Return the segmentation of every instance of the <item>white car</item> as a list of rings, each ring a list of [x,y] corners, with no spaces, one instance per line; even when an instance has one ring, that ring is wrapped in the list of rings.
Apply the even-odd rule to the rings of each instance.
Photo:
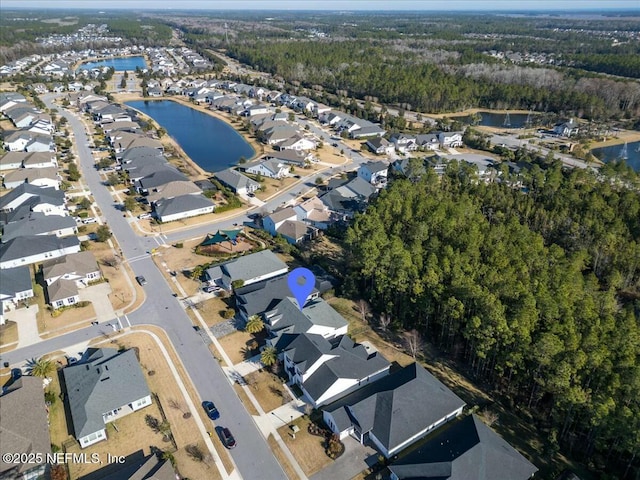
[[[148,219],[152,218],[152,214],[150,213],[143,213],[138,216],[138,219]]]
[[[97,219],[94,217],[89,217],[82,220],[83,225],[84,224],[90,224],[97,223]]]

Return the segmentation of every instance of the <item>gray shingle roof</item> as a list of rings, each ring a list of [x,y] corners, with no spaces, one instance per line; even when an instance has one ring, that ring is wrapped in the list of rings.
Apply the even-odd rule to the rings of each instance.
[[[57,301],[66,299],[78,295],[78,288],[75,281],[61,278],[47,286],[47,293],[50,305]]]
[[[364,379],[390,366],[389,362],[376,352],[370,354],[363,345],[354,343],[348,336],[344,335],[330,341],[319,335],[309,334],[301,334],[296,337],[284,350],[289,358],[294,362],[302,374],[313,365],[324,355],[333,356],[313,372],[303,383],[304,389],[317,401],[329,388],[341,379]]]
[[[133,147],[135,148],[128,149],[121,153],[122,162],[127,163],[137,159],[150,157],[153,158],[160,158],[166,162],[166,159],[161,151],[155,148],[147,147]]]
[[[487,426],[475,415],[470,415],[437,431],[417,447],[398,459],[388,468],[401,480],[406,480],[419,478],[426,479],[468,480],[472,478],[478,480],[524,480],[530,478],[538,469],[497,434]]]
[[[296,300],[288,296],[280,302],[279,302],[274,310],[265,313],[269,324],[272,336],[277,340],[273,343],[280,349],[286,346],[278,340],[285,334],[307,333],[313,325],[317,325],[329,327],[336,329],[342,328],[348,325],[347,321],[327,303],[323,299],[319,298],[308,302],[302,310],[299,309]]]
[[[176,169],[167,165],[168,166],[155,166],[153,173],[151,173],[137,181],[136,184],[145,189],[151,189],[173,181],[188,181],[187,177]]]
[[[16,292],[21,292],[32,289],[32,285],[29,267],[25,266],[5,269],[0,269],[0,295],[7,295],[13,297]]]
[[[221,265],[222,271],[233,280],[245,280],[265,275],[284,269],[288,269],[288,266],[281,260],[270,250],[264,250],[249,255],[245,255],[232,260]]]
[[[211,207],[214,203],[202,194],[197,195],[187,194],[167,199],[156,200],[155,207],[156,214],[161,218],[164,216],[170,215],[182,212],[189,212],[198,209]]]
[[[356,422],[360,425],[362,432],[372,431],[376,438],[390,451],[405,441],[418,434],[429,426],[466,404],[419,364],[413,363],[342,398],[322,409],[332,413],[344,409],[348,406]]]
[[[63,205],[65,200],[63,191],[50,187],[44,188],[24,183],[20,185],[1,197],[0,198],[0,210],[4,209],[14,201],[25,195],[25,200],[22,204],[27,203],[30,205],[36,205],[40,203],[49,203],[53,205]]]
[[[93,253],[89,251],[83,251],[73,254],[65,255],[65,256],[45,261],[42,266],[43,276],[45,280],[55,277],[70,273],[75,273],[83,276],[99,270],[96,259]]]
[[[54,235],[32,235],[13,239],[6,243],[0,244],[0,261],[4,262],[42,253],[59,250],[80,244],[78,238],[74,236],[59,238]]]
[[[2,451],[17,453],[40,453],[44,455],[51,453],[47,411],[45,406],[42,379],[35,377],[23,376],[7,387],[6,391],[0,398],[0,436],[2,440]],[[16,464],[8,464],[0,460],[0,476],[15,468]],[[23,472],[34,467],[34,463],[26,463],[19,466],[16,470]],[[14,478],[10,473],[8,478]]]
[[[69,216],[60,216],[46,215],[41,212],[30,212],[27,217],[6,225],[3,230],[2,242],[5,243],[14,238],[31,235],[38,235],[48,233],[53,233],[59,230],[77,227],[75,219]]]
[[[236,289],[235,293],[236,303],[237,307],[245,313],[247,317],[274,309],[278,303],[291,294],[287,280],[287,275],[282,275],[268,280],[259,282]],[[317,295],[319,289],[315,288],[310,295]]]
[[[304,388],[314,399],[318,399],[333,385],[342,379],[364,379],[390,366],[387,360],[376,352],[369,354],[363,345],[354,343],[348,336],[343,335],[336,341],[331,341],[332,347],[326,354],[337,356],[326,362],[313,373],[303,384]]]
[[[259,187],[259,183],[249,178],[237,171],[232,169],[229,169],[218,172],[216,172],[215,175],[218,180],[229,187],[235,191],[246,187],[250,185],[257,187]]]
[[[91,349],[86,352],[87,358],[80,363],[64,368],[63,374],[67,390],[68,400],[75,434],[76,438],[80,438],[104,428],[103,414],[150,395],[150,392],[134,351],[129,349],[119,354],[116,349],[105,348],[101,349]]]

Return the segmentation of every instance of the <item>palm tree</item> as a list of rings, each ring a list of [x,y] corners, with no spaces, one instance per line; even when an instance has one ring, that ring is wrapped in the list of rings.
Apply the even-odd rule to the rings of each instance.
[[[55,364],[51,361],[42,357],[38,359],[31,359],[28,363],[27,370],[29,375],[30,375],[42,378],[46,378],[50,376],[56,369]]]
[[[277,361],[277,352],[276,348],[272,346],[267,346],[269,347],[264,348],[261,354],[261,362],[266,366],[270,366],[274,365]]]
[[[249,333],[253,334],[261,332],[264,328],[264,323],[261,318],[257,315],[251,315],[248,319],[245,327],[245,331]]]

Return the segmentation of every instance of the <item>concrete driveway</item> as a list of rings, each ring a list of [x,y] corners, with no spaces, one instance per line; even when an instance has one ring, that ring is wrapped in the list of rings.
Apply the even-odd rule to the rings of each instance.
[[[38,305],[34,304],[27,308],[20,308],[6,313],[5,315],[6,319],[16,322],[18,331],[18,343],[17,348],[21,348],[30,345],[35,344],[41,341],[38,331],[37,319]]]
[[[360,444],[357,440],[350,436],[342,440],[345,445],[345,453],[331,464],[311,477],[310,480],[333,480],[341,478],[345,479],[352,478],[364,470],[375,464],[377,461],[378,452],[371,447]]]
[[[79,290],[79,296],[81,301],[89,301],[93,304],[96,314],[98,322],[109,321],[116,317],[112,304],[108,297],[112,290],[108,282],[105,282],[87,287]]]

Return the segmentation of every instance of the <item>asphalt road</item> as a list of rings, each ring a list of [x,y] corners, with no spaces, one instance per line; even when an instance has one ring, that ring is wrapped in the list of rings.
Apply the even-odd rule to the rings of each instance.
[[[111,196],[95,168],[84,126],[75,115],[66,114],[69,124],[74,133],[84,182],[92,193],[102,213],[102,218],[108,223],[135,275],[144,275],[148,283],[144,288],[146,299],[141,307],[127,317],[132,325],[154,324],[166,331],[201,399],[214,401],[222,416],[216,425],[229,427],[236,438],[237,446],[230,453],[242,477],[246,479],[262,478],[269,479],[287,479],[285,474],[251,417],[247,412],[219,364],[214,358],[200,336],[193,330],[191,321],[147,252],[158,245],[151,237],[140,237],[135,234],[121,211],[117,209]],[[82,342],[99,335],[104,326],[92,326],[71,333],[2,355],[2,362],[7,361],[11,364],[20,364],[29,359]],[[53,94],[42,97],[49,108],[58,108],[60,114],[66,113],[52,102]]]

